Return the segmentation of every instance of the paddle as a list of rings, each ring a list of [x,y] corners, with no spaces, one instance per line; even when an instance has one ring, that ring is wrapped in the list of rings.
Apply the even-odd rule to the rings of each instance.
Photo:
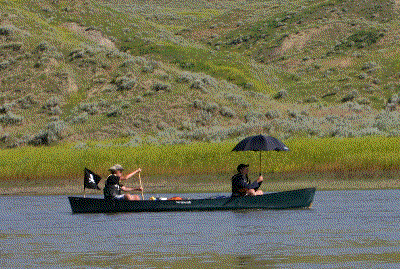
[[[139,180],[141,191],[142,200],[144,200],[144,197],[142,184],[140,172],[138,174]]]

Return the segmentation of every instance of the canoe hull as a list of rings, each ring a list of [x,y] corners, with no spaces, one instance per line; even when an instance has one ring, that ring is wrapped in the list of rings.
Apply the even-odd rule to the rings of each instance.
[[[162,201],[158,200],[154,201],[147,200],[141,201],[109,200],[98,198],[68,197],[71,207],[73,213],[103,213],[126,212],[149,212],[172,211],[195,211],[226,210],[249,209],[275,209],[306,208],[311,206],[315,193],[315,188],[302,189],[275,193],[270,193],[259,196],[253,196],[233,197],[217,199],[197,199],[177,201]]]

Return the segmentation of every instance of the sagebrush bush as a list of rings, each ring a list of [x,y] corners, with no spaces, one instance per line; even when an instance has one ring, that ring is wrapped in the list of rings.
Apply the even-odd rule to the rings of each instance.
[[[75,124],[80,123],[85,123],[89,118],[89,114],[87,112],[83,112],[78,115],[73,117],[72,116],[71,123]]]
[[[66,127],[66,123],[64,121],[60,120],[58,121],[54,121],[48,124],[45,128],[41,130],[36,134],[31,137],[27,142],[28,144],[37,146],[44,145],[50,145],[50,144],[59,140],[63,138],[63,131],[64,131]]]
[[[228,107],[224,106],[220,108],[220,114],[225,117],[230,117],[228,118],[236,117],[236,112],[232,109]]]
[[[239,94],[229,93],[225,93],[224,96],[226,99],[231,101],[237,105],[241,106],[245,108],[247,108],[251,105],[250,104],[245,98],[245,97]]]
[[[7,102],[9,103],[5,103],[1,106],[0,107],[0,113],[6,113],[10,111],[11,111],[11,109],[15,106],[15,102]]]
[[[344,96],[341,100],[341,102],[348,102],[353,100],[358,97],[359,93],[357,90],[354,90]]]
[[[97,114],[99,111],[98,103],[96,102],[83,102],[78,105],[78,109],[81,111],[86,112],[91,115]]]
[[[106,112],[106,116],[109,117],[116,117],[122,115],[122,112],[121,107],[117,106],[111,106]]]
[[[3,49],[12,49],[14,51],[19,51],[23,45],[23,43],[21,42],[11,42],[13,43],[8,43],[0,45],[0,50]]]
[[[20,98],[16,101],[22,109],[28,109],[30,108],[37,103],[33,95],[29,94],[24,97]]]
[[[24,117],[17,115],[11,112],[7,112],[4,114],[0,115],[0,122],[5,125],[12,125],[21,123],[23,121]]]
[[[18,31],[18,28],[12,25],[2,25],[4,26],[0,26],[0,35],[9,36],[13,34]]]
[[[136,86],[137,82],[137,78],[136,77],[120,76],[115,79],[115,83],[118,87],[117,90],[120,91],[128,91],[132,89]]]
[[[2,70],[8,68],[11,64],[12,63],[8,60],[7,60],[0,62],[0,70]]]
[[[266,112],[265,116],[267,117],[265,118],[272,120],[280,117],[280,112],[276,110],[272,110],[267,112]]]
[[[169,92],[171,88],[171,85],[167,83],[159,82],[155,82],[152,87],[153,90],[156,91],[165,91]]]
[[[279,91],[274,95],[274,99],[279,99],[286,98],[288,96],[288,92],[285,90],[281,90]]]

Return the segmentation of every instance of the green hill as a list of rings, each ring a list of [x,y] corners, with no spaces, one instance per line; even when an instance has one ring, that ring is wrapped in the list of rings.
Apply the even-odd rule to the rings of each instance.
[[[285,138],[293,135],[326,137],[337,136],[349,137],[371,135],[398,136],[400,124],[399,101],[399,7],[398,1],[348,1],[344,0],[286,1],[147,1],[135,0],[83,1],[45,0],[37,1],[1,0],[0,5],[0,138],[3,148],[27,145],[52,145],[60,141],[102,140],[123,137],[129,138],[131,147],[144,142],[166,144],[189,143],[197,140],[215,142],[229,138],[262,132]]]

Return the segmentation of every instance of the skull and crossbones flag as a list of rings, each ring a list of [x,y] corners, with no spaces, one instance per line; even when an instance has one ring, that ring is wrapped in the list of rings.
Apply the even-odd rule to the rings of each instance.
[[[96,189],[100,190],[100,188],[98,186],[99,181],[100,183],[101,177],[90,170],[86,168],[85,167],[84,174],[84,188],[91,189]]]

